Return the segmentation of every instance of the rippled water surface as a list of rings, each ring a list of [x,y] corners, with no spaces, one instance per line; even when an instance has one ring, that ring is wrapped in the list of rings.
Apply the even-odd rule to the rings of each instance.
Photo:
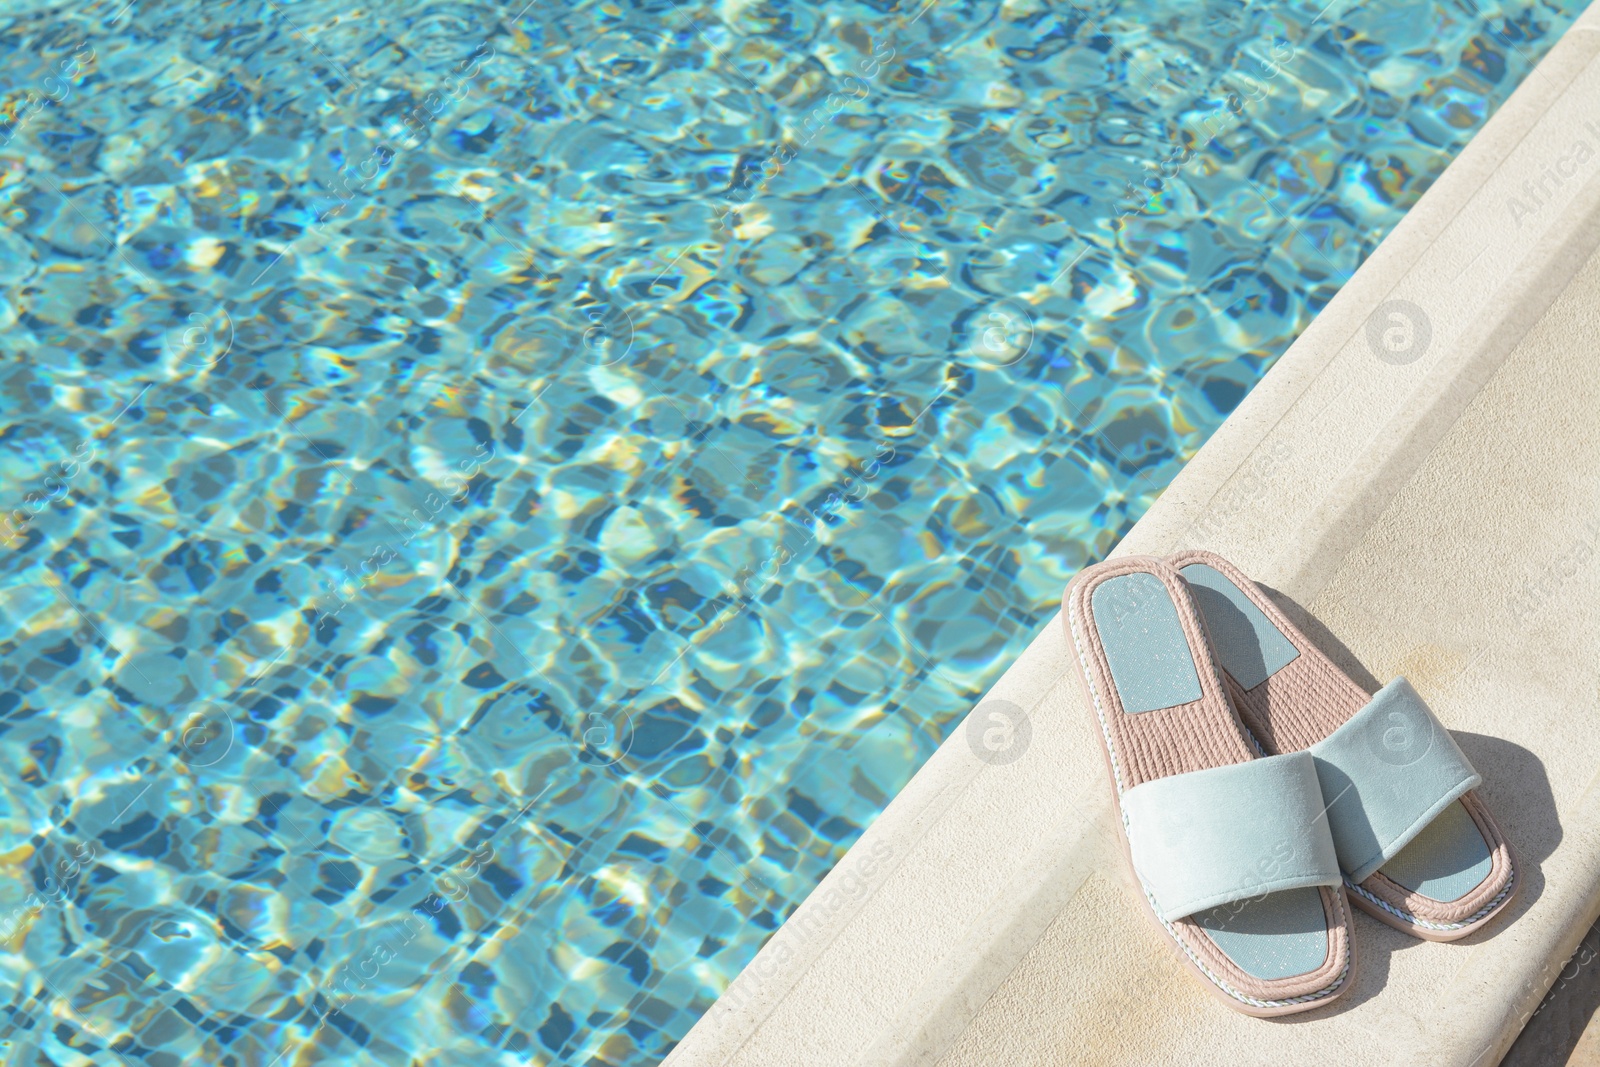
[[[380,4],[287,0],[64,5],[0,4],[0,535],[0,1041],[13,1064],[656,1064],[1044,624],[1071,573],[1106,552],[1575,17],[1583,3],[987,2]]]

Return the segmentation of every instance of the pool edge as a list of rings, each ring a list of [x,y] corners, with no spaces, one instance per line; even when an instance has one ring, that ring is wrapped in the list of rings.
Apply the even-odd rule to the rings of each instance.
[[[1505,195],[1562,153],[1566,113],[1600,82],[1600,8],[1590,7],[1192,460],[1115,551],[1161,553],[1194,543],[1219,550],[1297,601],[1308,602],[1327,586],[1354,545],[1600,242],[1600,163],[1572,179],[1526,234],[1505,235]],[[799,1063],[930,1064],[936,1062],[1057,915],[1093,875],[1119,878],[1106,786],[1099,779],[1056,783],[1074,817],[1040,822],[1035,833],[1018,834],[1014,824],[1048,795],[1052,770],[1037,759],[992,768],[975,757],[958,728],[666,1060],[681,1065]],[[1008,700],[1031,712],[1036,757],[1070,733],[1053,715],[1063,704],[1079,715],[1073,670],[1058,621],[1052,620],[985,698]],[[1394,298],[1434,311],[1435,346],[1414,364],[1386,362],[1362,342],[1373,309]],[[1542,955],[1582,938],[1600,901],[1590,901],[1534,938]],[[1534,981],[1517,989],[1508,1019],[1545,992]],[[999,867],[1013,892],[997,897],[976,887]],[[1476,1033],[1470,1043],[1482,1063],[1494,1062]],[[1501,1052],[1518,1031],[1498,1026]],[[1026,794],[1034,805],[1007,806],[1012,794]],[[1472,1062],[1444,1051],[1440,1062]],[[1324,440],[1329,424],[1347,428]]]

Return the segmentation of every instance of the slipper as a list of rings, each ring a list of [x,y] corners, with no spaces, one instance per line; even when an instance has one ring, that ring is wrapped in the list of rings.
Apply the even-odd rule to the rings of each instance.
[[[1313,759],[1306,752],[1264,757],[1235,713],[1213,658],[1197,607],[1178,572],[1159,558],[1135,556],[1106,561],[1077,574],[1064,595],[1063,617],[1100,732],[1123,831],[1124,851],[1150,912],[1189,967],[1232,1007],[1251,1016],[1274,1016],[1320,1008],[1350,988],[1354,960],[1349,911]]]
[[[1308,750],[1315,757],[1328,805],[1329,825],[1354,903],[1381,921],[1416,937],[1434,941],[1455,941],[1487,925],[1511,903],[1518,887],[1513,851],[1476,789],[1482,780],[1443,726],[1403,676],[1370,695],[1321,652],[1248,577],[1216,553],[1193,549],[1167,559],[1184,577],[1203,616],[1235,708],[1264,750],[1272,754]]]

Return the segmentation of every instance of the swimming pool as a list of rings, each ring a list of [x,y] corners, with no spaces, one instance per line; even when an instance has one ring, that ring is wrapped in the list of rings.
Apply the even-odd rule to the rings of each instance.
[[[353,11],[328,3],[9,6],[3,41],[4,551],[0,750],[8,764],[0,848],[8,1062],[403,1063],[655,1064],[1050,617],[1067,577],[1106,552],[1576,15],[1580,4],[958,4],[667,4],[413,5]]]

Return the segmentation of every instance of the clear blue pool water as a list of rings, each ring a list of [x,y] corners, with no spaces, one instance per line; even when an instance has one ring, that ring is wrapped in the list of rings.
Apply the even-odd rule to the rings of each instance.
[[[0,552],[0,1037],[6,1063],[648,1065],[664,1056],[1047,620],[1069,575],[1108,550],[1576,16],[1582,2],[840,3],[331,4],[320,0],[60,5],[21,0],[0,7],[0,469],[5,543]]]

